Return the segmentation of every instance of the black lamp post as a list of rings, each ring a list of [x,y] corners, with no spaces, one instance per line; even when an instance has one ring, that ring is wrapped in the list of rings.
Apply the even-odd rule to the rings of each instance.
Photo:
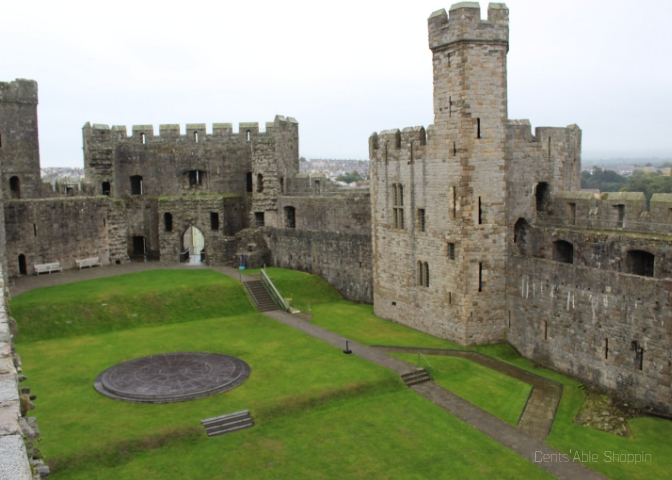
[[[345,343],[346,341],[346,347],[343,351],[344,354],[351,354],[352,352],[349,348],[349,342],[346,338]]]

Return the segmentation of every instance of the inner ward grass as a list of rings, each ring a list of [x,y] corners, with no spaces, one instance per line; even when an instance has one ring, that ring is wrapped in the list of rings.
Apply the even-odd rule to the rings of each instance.
[[[255,312],[244,315],[220,317],[172,324],[154,324],[100,333],[90,322],[91,333],[74,337],[25,342],[18,347],[31,388],[36,392],[42,439],[41,448],[53,468],[53,478],[277,478],[333,478],[342,472],[347,478],[440,477],[456,470],[471,478],[518,478],[550,478],[545,472],[405,388],[397,375],[355,356],[344,356],[340,350]],[[242,357],[251,367],[250,379],[230,392],[188,402],[159,405],[121,402],[98,394],[93,387],[93,379],[106,368],[129,359],[170,351],[206,351]],[[198,420],[243,409],[250,409],[257,424],[253,429],[216,439],[206,438]],[[445,436],[450,435],[450,445],[446,447]],[[144,294],[152,293],[146,284]]]
[[[16,340],[17,344],[32,341],[106,332],[150,325],[164,324],[251,313],[255,310],[239,282],[212,270],[155,270],[43,288],[30,291],[13,298],[10,305],[12,313],[19,323],[20,335]]]
[[[438,384],[466,400],[512,425],[516,425],[532,389],[531,385],[466,359],[453,357],[437,356],[425,356],[433,367],[433,380]],[[392,356],[411,363],[417,363],[417,355],[393,353]]]

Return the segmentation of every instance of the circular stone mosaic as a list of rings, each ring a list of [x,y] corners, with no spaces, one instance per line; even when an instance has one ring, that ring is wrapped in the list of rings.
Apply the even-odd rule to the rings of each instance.
[[[106,396],[124,401],[148,403],[169,403],[189,400],[208,396],[226,391],[244,382],[250,374],[250,365],[235,357],[219,354],[195,352],[178,352],[155,355],[131,360],[112,367],[104,371],[95,379],[94,384],[97,391]]]

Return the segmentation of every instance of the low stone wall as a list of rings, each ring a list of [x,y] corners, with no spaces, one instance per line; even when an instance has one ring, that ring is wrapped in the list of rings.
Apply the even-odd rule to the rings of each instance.
[[[21,374],[21,362],[13,347],[12,336],[16,334],[16,324],[7,314],[7,309],[3,299],[0,303],[0,479],[15,480],[26,480],[46,478],[49,474],[49,469],[40,458],[39,450],[34,443],[40,434],[36,424],[36,419],[22,416],[22,411],[34,408],[31,402],[30,388],[26,387],[20,387],[19,382],[26,379]],[[4,291],[4,282],[0,275],[0,291]]]

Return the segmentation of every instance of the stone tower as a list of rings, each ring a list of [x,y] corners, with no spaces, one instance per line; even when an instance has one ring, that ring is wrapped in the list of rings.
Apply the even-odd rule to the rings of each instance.
[[[434,123],[426,132],[420,127],[380,132],[371,136],[374,267],[374,302],[376,314],[462,344],[492,343],[505,340],[505,299],[507,172],[507,101],[506,58],[508,50],[508,10],[504,4],[489,4],[487,20],[481,20],[479,3],[464,2],[453,5],[448,14],[442,9],[429,17],[429,46],[433,53],[434,91]]]
[[[2,167],[2,187],[4,199],[33,198],[38,197],[41,184],[37,117],[37,82],[30,80],[18,79],[12,82],[0,82],[0,163]]]

